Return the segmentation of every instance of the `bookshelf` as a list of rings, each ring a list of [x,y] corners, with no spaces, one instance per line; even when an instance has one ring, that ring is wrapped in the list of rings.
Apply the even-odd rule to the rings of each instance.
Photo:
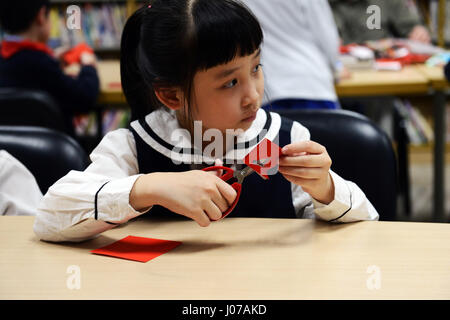
[[[88,1],[84,0],[51,0],[50,16],[52,28],[51,31],[49,45],[54,48],[64,45],[69,46],[73,46],[83,41],[93,48],[97,56],[104,59],[118,59],[120,51],[120,39],[123,28],[127,19],[138,7],[138,2],[135,0],[92,0]],[[80,9],[80,29],[69,29],[66,24],[68,17],[67,8],[72,5],[77,5]]]

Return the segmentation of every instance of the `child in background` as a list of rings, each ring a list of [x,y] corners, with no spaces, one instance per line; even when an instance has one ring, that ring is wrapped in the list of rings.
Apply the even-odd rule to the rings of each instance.
[[[343,222],[378,219],[378,214],[359,187],[353,183],[345,180],[330,170],[331,161],[324,146],[309,140],[309,132],[301,124],[260,109],[264,91],[264,79],[260,62],[261,44],[263,40],[262,30],[256,18],[241,2],[232,0],[156,0],[136,11],[129,19],[123,31],[121,47],[121,75],[124,92],[132,110],[133,121],[128,129],[118,129],[107,134],[91,155],[92,164],[83,172],[71,171],[50,188],[42,201],[35,221],[34,230],[40,239],[50,241],[82,241],[146,213],[151,216],[181,215],[190,218],[204,228],[220,218],[237,196],[236,191],[216,175],[198,170],[216,161],[231,164],[233,169],[241,169],[240,160],[265,138],[278,143],[284,149],[279,164],[279,171],[264,181],[256,174],[246,177],[238,203],[229,217],[317,218],[328,221]],[[201,121],[201,134],[215,128],[222,135],[219,144],[224,146],[222,153],[208,155],[206,142],[200,143],[203,163],[197,165],[192,156],[198,144],[192,143],[195,127],[194,121]],[[188,133],[182,142],[172,135],[181,129]]]
[[[55,98],[65,117],[67,129],[72,130],[72,116],[77,113],[89,111],[96,101],[99,90],[99,81],[95,67],[96,60],[94,54],[86,52],[82,54],[80,62],[82,66],[78,75],[74,78],[65,74],[61,68],[59,61],[53,56],[53,52],[46,44],[50,37],[49,0],[34,0],[32,1],[0,1],[0,25],[6,33],[0,47],[0,87],[12,87],[34,89],[45,91]]]

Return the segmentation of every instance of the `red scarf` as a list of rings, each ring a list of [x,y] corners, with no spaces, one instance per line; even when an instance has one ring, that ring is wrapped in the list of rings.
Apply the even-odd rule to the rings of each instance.
[[[53,51],[46,45],[42,43],[38,42],[34,42],[29,40],[17,41],[9,41],[3,40],[0,49],[0,54],[3,58],[7,59],[9,58],[18,52],[25,49],[45,52],[46,53],[51,56],[53,56]]]

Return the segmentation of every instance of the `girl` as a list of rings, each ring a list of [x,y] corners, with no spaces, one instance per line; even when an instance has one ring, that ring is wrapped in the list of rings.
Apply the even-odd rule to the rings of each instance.
[[[220,218],[237,196],[235,190],[216,175],[199,170],[216,159],[228,163],[233,160],[232,168],[240,169],[239,161],[260,141],[267,138],[284,147],[278,173],[263,181],[256,173],[247,177],[238,203],[230,217],[285,217],[318,218],[329,221],[378,220],[378,214],[360,189],[353,183],[344,180],[330,170],[331,161],[324,147],[309,140],[309,131],[298,123],[260,109],[264,90],[264,79],[260,63],[261,45],[263,37],[259,22],[243,4],[233,0],[155,0],[131,16],[123,31],[121,47],[121,73],[123,89],[132,110],[133,120],[129,129],[120,129],[107,134],[91,155],[92,164],[83,172],[72,171],[52,186],[41,203],[33,230],[41,239],[51,241],[79,241],[87,239],[145,213],[149,215],[182,215],[190,218],[203,227]],[[223,134],[220,142],[226,152],[203,157],[203,164],[195,164],[191,157],[196,151],[191,139],[195,126],[194,121],[201,121],[202,134],[213,129]],[[191,133],[177,143],[173,137],[174,131]],[[226,139],[231,130],[234,139]],[[206,147],[203,142],[199,147],[205,151]]]

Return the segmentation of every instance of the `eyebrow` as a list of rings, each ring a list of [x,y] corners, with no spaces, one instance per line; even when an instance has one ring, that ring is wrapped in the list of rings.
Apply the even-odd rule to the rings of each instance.
[[[233,68],[224,70],[215,75],[215,79],[221,79],[226,77],[232,74],[236,71],[242,67],[240,66]],[[260,47],[254,55],[253,59],[255,59],[259,57],[261,53],[261,49]]]

